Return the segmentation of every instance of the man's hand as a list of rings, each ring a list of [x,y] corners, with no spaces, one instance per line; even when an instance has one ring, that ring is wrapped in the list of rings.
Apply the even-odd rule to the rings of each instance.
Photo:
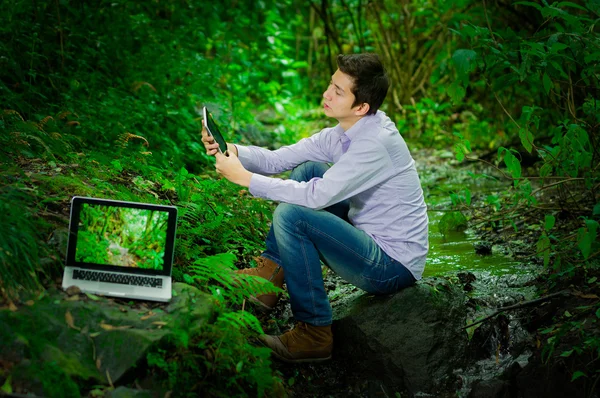
[[[201,134],[202,136],[202,141],[204,145],[206,150],[206,154],[214,156],[218,152],[219,144],[215,142],[214,138],[208,134],[205,124],[204,120],[202,120],[202,126],[203,126]],[[237,147],[233,144],[227,143],[228,153],[235,153],[236,157],[238,154]]]
[[[228,151],[230,156],[226,156],[221,153],[215,153],[216,161],[216,171],[232,182],[245,187],[249,187],[252,173],[246,170],[238,159],[237,154],[232,151]]]

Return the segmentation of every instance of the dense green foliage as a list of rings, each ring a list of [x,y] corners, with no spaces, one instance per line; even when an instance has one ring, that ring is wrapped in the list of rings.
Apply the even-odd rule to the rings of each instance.
[[[589,289],[598,288],[599,220],[598,87],[600,44],[596,26],[600,13],[596,1],[556,2],[471,1],[357,0],[221,2],[182,0],[156,1],[17,1],[4,8],[0,18],[0,286],[4,296],[17,297],[22,291],[40,289],[61,274],[70,196],[78,195],[178,205],[180,217],[173,274],[175,280],[197,284],[222,304],[216,323],[205,328],[203,338],[183,334],[173,353],[155,353],[147,359],[170,388],[184,384],[195,392],[252,391],[262,396],[275,382],[266,353],[247,344],[247,335],[261,330],[254,316],[239,310],[245,297],[275,288],[254,279],[235,280],[230,272],[261,252],[273,205],[250,197],[247,192],[217,178],[199,140],[200,110],[206,104],[230,141],[275,147],[309,135],[325,125],[317,108],[338,53],[375,51],[381,54],[394,84],[382,109],[392,116],[412,147],[455,147],[458,160],[479,160],[490,166],[489,174],[474,175],[474,179],[506,180],[488,195],[473,195],[467,186],[452,193],[453,212],[445,217],[442,229],[464,228],[474,221],[512,238],[525,230],[538,233],[531,254],[547,267],[550,283],[561,286],[574,281]],[[594,379],[594,364],[600,354],[600,338],[576,319],[556,318],[556,327],[544,329],[547,361],[563,337],[577,335],[561,358],[581,357],[572,376]],[[574,315],[598,314],[597,303]]]

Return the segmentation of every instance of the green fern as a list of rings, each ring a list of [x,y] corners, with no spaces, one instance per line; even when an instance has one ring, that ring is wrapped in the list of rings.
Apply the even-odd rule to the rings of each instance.
[[[10,186],[6,185],[0,189],[0,287],[4,287],[10,293],[16,294],[20,289],[35,290],[40,288],[38,277],[40,250],[40,228],[33,220],[33,211],[26,205],[32,202],[32,198],[26,193],[25,188],[20,188],[14,185]]]
[[[193,280],[198,283],[206,289],[212,291],[214,295],[232,304],[241,304],[244,299],[249,297],[263,294],[276,293],[282,292],[282,290],[274,286],[271,282],[259,277],[247,275],[239,275],[234,273],[235,268],[234,264],[236,257],[230,253],[223,253],[216,255],[202,258],[197,260],[189,268]],[[214,286],[214,282],[218,283],[219,287]]]

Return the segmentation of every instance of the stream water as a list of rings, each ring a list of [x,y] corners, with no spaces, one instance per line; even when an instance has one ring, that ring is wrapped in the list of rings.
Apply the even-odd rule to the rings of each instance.
[[[438,231],[437,225],[444,213],[437,211],[429,211],[429,242],[430,248],[423,277],[444,275],[450,272],[456,272],[460,271],[467,272],[479,271],[479,273],[488,273],[492,275],[520,274],[526,271],[521,263],[499,253],[492,248],[492,255],[477,255],[473,247],[479,240],[472,229],[464,232],[450,232],[445,235]]]
[[[437,276],[448,276],[459,273],[471,273],[475,278],[472,291],[467,293],[469,299],[481,310],[473,310],[466,323],[470,323],[492,312],[496,308],[535,298],[535,287],[527,283],[535,279],[539,272],[536,267],[516,260],[504,254],[501,246],[493,247],[490,255],[480,255],[476,253],[475,246],[480,240],[476,230],[468,229],[463,232],[453,232],[442,234],[437,226],[443,216],[451,207],[450,194],[459,192],[468,186],[473,198],[481,198],[493,193],[499,188],[499,184],[493,181],[466,179],[467,172],[459,172],[452,166],[439,164],[419,170],[429,210],[429,250],[424,277]],[[528,332],[524,330],[518,317],[511,313],[507,313],[508,326],[506,330],[499,330],[493,322],[487,323],[485,346],[484,351],[488,353],[487,357],[472,363],[464,369],[456,369],[455,372],[462,381],[462,386],[456,393],[458,397],[467,397],[475,380],[486,380],[500,375],[516,362],[523,367],[527,362],[530,352],[511,349],[529,338]],[[499,341],[508,334],[508,341]]]

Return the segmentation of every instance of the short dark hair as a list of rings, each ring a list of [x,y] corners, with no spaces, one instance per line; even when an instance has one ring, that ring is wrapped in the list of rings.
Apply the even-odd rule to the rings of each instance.
[[[362,54],[338,55],[337,60],[337,64],[340,71],[348,75],[352,78],[354,84],[351,91],[355,96],[355,100],[352,106],[353,107],[363,103],[369,103],[369,108],[368,115],[375,114],[383,102],[387,94],[390,83],[385,69],[377,54],[367,53]]]

